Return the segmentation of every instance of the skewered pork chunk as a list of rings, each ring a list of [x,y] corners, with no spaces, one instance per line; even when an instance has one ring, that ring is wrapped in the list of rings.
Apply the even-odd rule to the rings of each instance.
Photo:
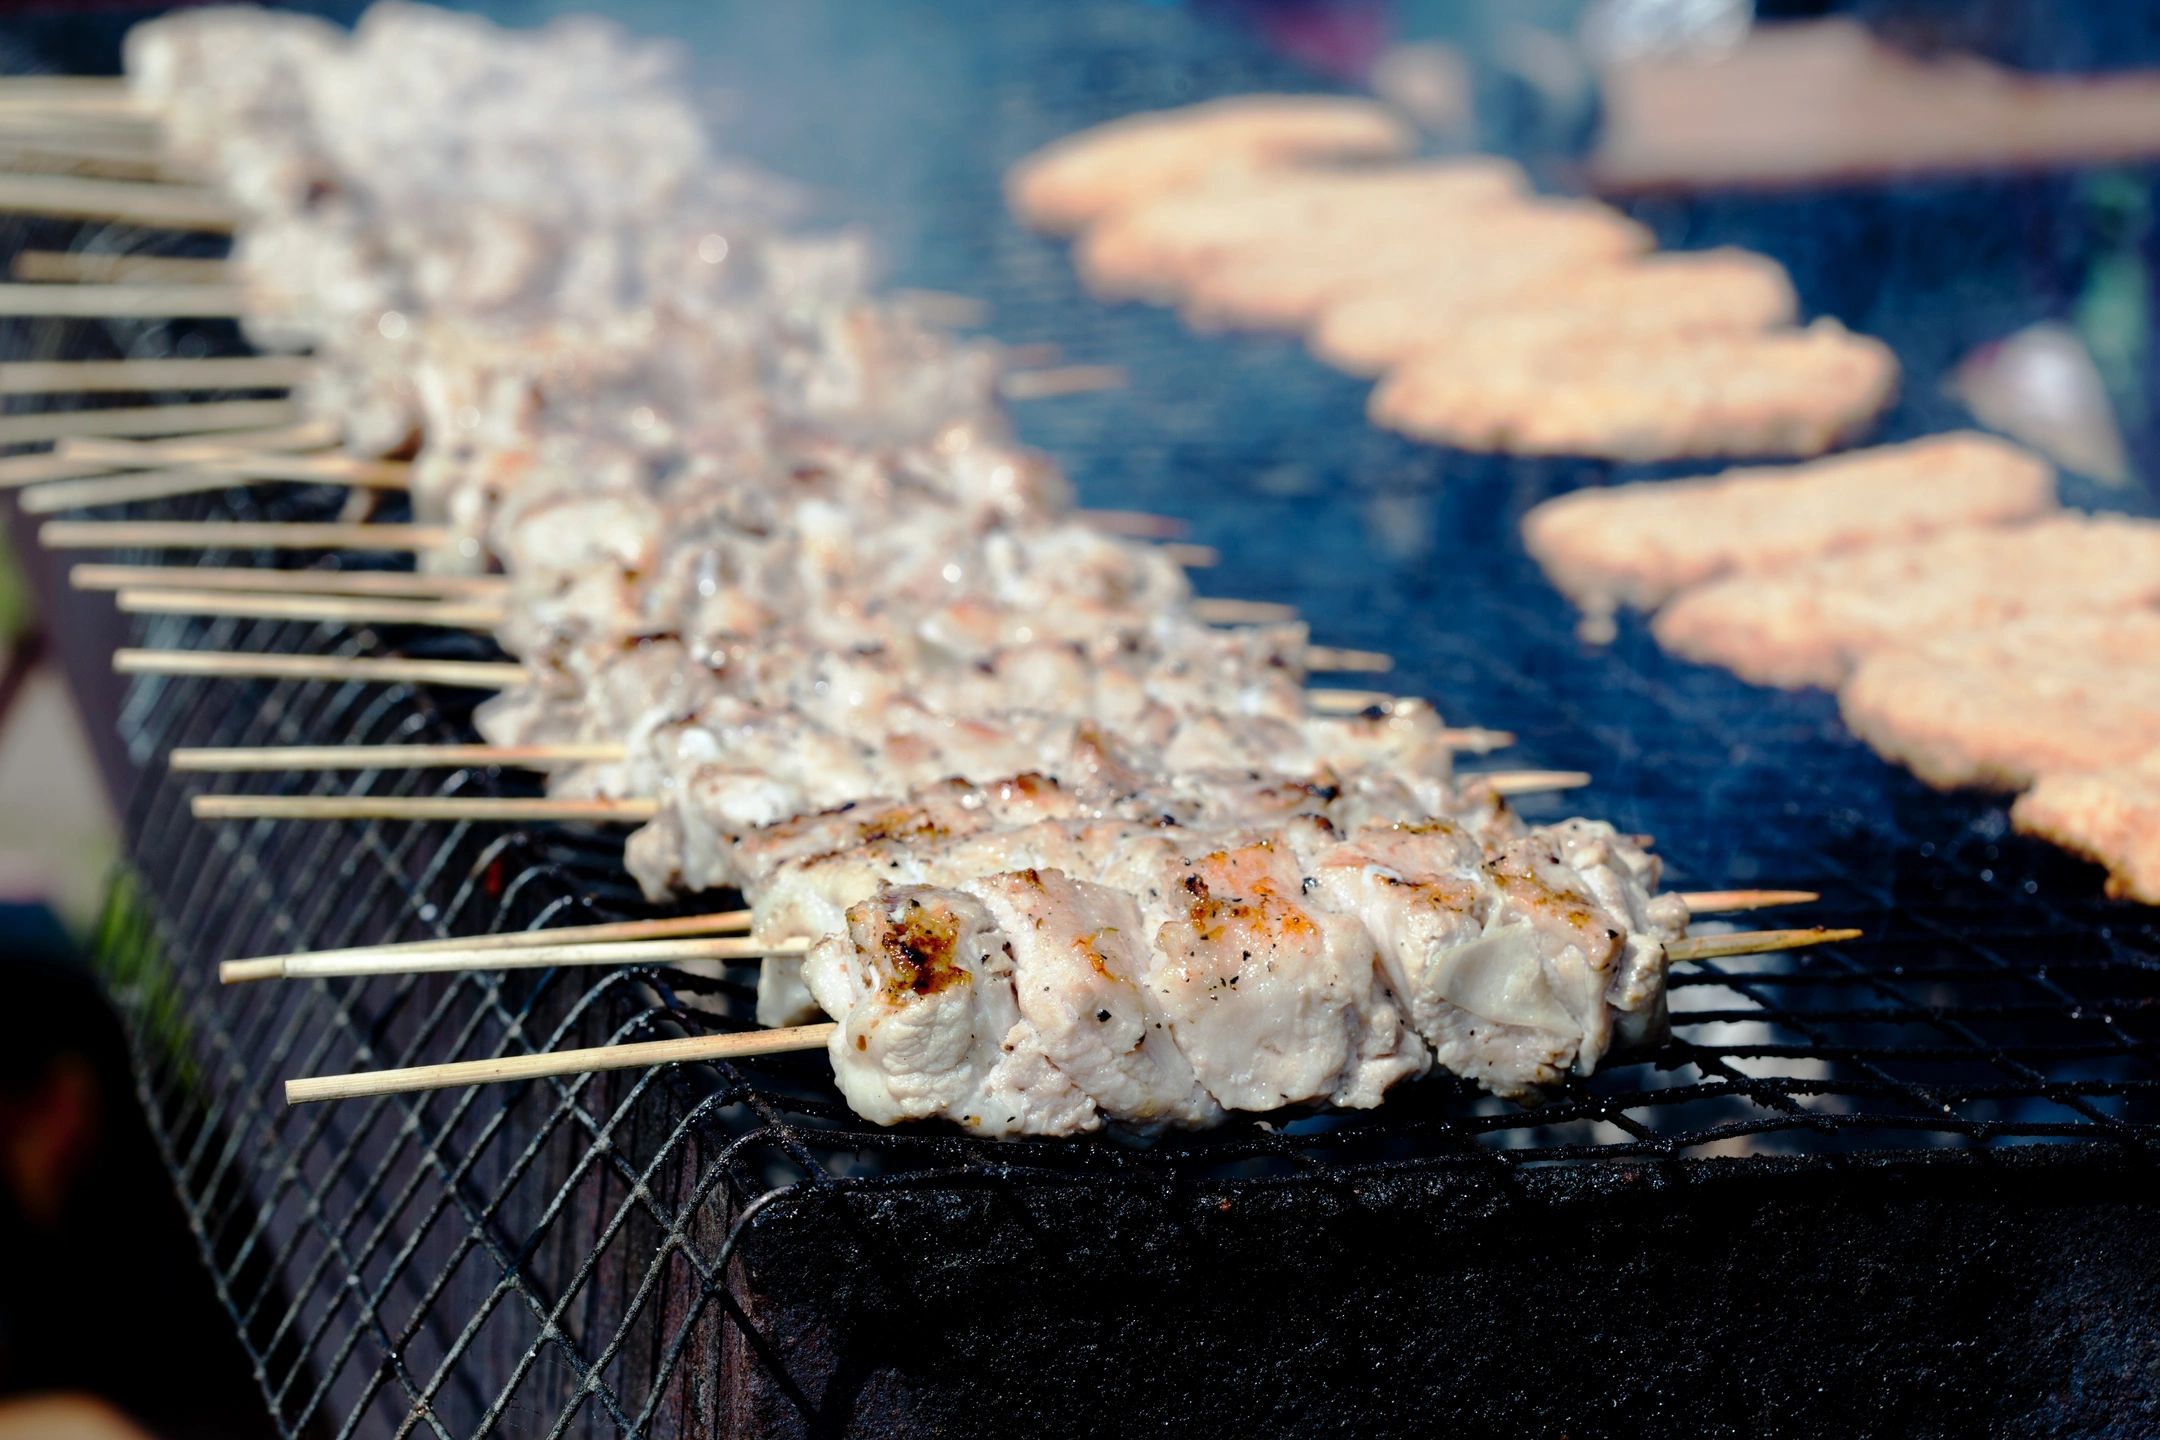
[[[1104,1064],[1118,1053],[1087,1038],[1087,1007],[1127,1045],[1126,1064],[1149,1045],[1175,1045],[1210,1098],[1225,1109],[1268,1110],[1314,1103],[1373,1105],[1395,1081],[1422,1073],[1432,1060],[1501,1094],[1524,1096],[1596,1064],[1612,1043],[1643,1041],[1662,1029],[1663,939],[1679,934],[1677,902],[1653,900],[1638,880],[1629,907],[1659,914],[1643,931],[1600,904],[1560,852],[1624,848],[1612,832],[1532,833],[1489,853],[1452,826],[1367,827],[1342,840],[1321,820],[1236,836],[1156,827],[1047,825],[949,851],[952,868],[1001,856],[1031,863],[986,876],[893,884],[852,903],[801,964],[816,1001],[840,1022],[830,1049],[843,1089],[860,1112],[883,1121],[940,1116],[996,1135],[1179,1123],[1183,1073],[1153,1053],[1144,1077]],[[1069,1094],[1042,1074],[1037,1059],[1070,1078],[1094,1108],[1076,1117]],[[963,937],[957,969],[943,940]]]

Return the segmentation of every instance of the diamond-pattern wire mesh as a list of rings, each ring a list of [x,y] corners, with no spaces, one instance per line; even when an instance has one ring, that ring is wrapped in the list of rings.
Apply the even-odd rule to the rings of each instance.
[[[1951,1164],[1996,1145],[2071,1141],[2150,1154],[2160,1131],[2160,940],[2148,915],[2098,901],[2090,871],[2005,835],[1993,802],[1935,797],[1877,765],[1839,732],[1823,696],[1774,697],[1660,658],[1636,626],[1608,651],[1586,650],[1510,538],[1521,506],[1554,489],[1611,478],[1601,467],[1478,462],[1399,445],[1357,423],[1357,389],[1273,343],[1192,338],[1155,312],[1100,309],[1076,292],[1062,248],[1018,233],[995,212],[994,175],[1012,153],[1111,112],[1296,79],[1237,41],[1165,10],[1015,7],[942,45],[972,50],[983,84],[891,99],[935,173],[893,179],[870,153],[820,174],[782,139],[765,158],[844,189],[892,242],[901,280],[985,295],[1003,337],[1130,366],[1130,391],[1058,402],[1022,416],[1029,434],[1070,464],[1088,501],[1184,513],[1227,557],[1208,589],[1298,602],[1326,639],[1394,650],[1402,689],[1525,737],[1510,761],[1591,768],[1601,783],[1566,805],[1656,834],[1680,884],[1779,883],[1822,888],[1821,919],[1869,929],[1857,946],[1696,966],[1674,978],[1675,1040],[1526,1112],[1435,1077],[1368,1114],[1282,1117],[1136,1150],[1096,1141],[985,1145],[938,1130],[870,1130],[845,1112],[813,1056],[286,1110],[282,1077],[594,1044],[744,1022],[747,975],[588,971],[216,986],[218,958],[638,914],[610,837],[471,826],[198,824],[158,758],[177,745],[462,739],[465,696],[395,687],[153,679],[131,685],[117,722],[144,779],[127,817],[134,879],[116,895],[102,949],[141,1052],[143,1098],[272,1409],[290,1433],[724,1432],[734,1367],[780,1365],[742,1313],[729,1236],[750,1199],[961,1186],[1331,1187],[1364,1175],[1779,1153],[1825,1163],[1846,1152],[1922,1149]],[[1911,256],[1881,257],[1893,280],[1859,302],[1830,284],[1880,219],[1825,201],[1796,251],[1776,212],[1652,216],[1673,237],[1759,243],[1793,264],[1808,300],[1891,335],[1916,372],[1892,434],[1943,424],[1924,355],[1953,353]],[[843,45],[826,10],[728,11],[736,87],[793,87],[801,114],[887,74],[878,28],[923,18],[898,5]],[[137,627],[141,644],[345,653],[486,654],[479,642],[401,631],[159,619]],[[128,513],[328,516],[341,495],[263,488]],[[9,347],[152,353],[217,332],[43,327]],[[364,777],[382,794],[491,793],[523,781],[473,772]],[[1919,215],[1976,203],[1955,190],[1896,201]],[[323,775],[276,789],[335,791],[355,778]],[[201,555],[203,563],[295,563],[266,555]],[[828,62],[808,75],[786,58],[807,47]]]

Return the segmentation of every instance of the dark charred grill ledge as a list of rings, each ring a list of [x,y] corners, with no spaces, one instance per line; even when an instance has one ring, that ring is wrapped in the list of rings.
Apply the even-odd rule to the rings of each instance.
[[[100,949],[133,1031],[146,1110],[267,1403],[285,1434],[862,1435],[1068,1433],[2147,1435],[2160,1431],[2160,932],[2153,913],[2103,902],[2095,871],[2008,835],[1996,801],[1931,795],[1846,737],[1826,696],[1775,696],[1659,657],[1638,625],[1592,650],[1513,540],[1520,509],[1549,493],[1641,473],[1579,463],[1504,463],[1414,448],[1363,426],[1360,389],[1273,341],[1196,339],[1159,312],[1098,307],[1079,293],[1062,247],[1019,232],[996,205],[1001,166],[1041,141],[1115,114],[1229,91],[1313,85],[1230,30],[1157,6],[846,4],[629,8],[641,28],[678,27],[740,100],[725,131],[747,156],[822,186],[829,214],[877,226],[901,283],[985,296],[1000,336],[1130,368],[1130,390],[1033,406],[1025,431],[1069,465],[1089,503],[1181,512],[1227,557],[1208,589],[1297,602],[1327,641],[1393,650],[1401,689],[1524,736],[1520,763],[1591,769],[1600,784],[1568,804],[1656,836],[1677,884],[1817,887],[1823,921],[1867,928],[1858,945],[1693,967],[1676,979],[1674,1041],[1525,1112],[1433,1078],[1367,1115],[1284,1116],[1140,1149],[1105,1142],[984,1145],[943,1130],[866,1128],[838,1103],[819,1055],[286,1110],[282,1078],[744,1025],[748,991],[661,969],[217,987],[218,958],[638,914],[611,836],[475,826],[197,824],[159,759],[171,746],[459,738],[457,695],[362,687],[102,678],[123,628],[102,600],[44,588],[74,676],[106,727],[132,849]],[[1669,201],[1642,212],[1669,244],[1753,244],[1791,265],[1808,306],[1889,338],[1909,376],[1889,439],[1959,423],[1937,381],[1971,345],[2062,309],[2101,261],[2153,258],[2106,216],[2152,187],[2137,175],[1973,180],[1794,198]],[[481,655],[480,642],[390,631],[155,620],[135,643]],[[8,355],[190,352],[235,343],[220,326],[13,326]],[[313,518],[342,497],[266,487],[138,513]],[[104,21],[22,27],[56,65],[94,68]],[[14,245],[171,248],[171,237],[15,224]],[[377,777],[386,793],[488,793],[524,782],[474,773]]]

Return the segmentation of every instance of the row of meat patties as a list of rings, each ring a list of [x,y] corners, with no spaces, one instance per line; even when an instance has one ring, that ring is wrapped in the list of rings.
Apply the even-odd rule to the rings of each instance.
[[[2064,510],[2048,463],[1998,438],[1960,432],[1788,467],[1734,470],[1711,478],[1582,490],[1537,506],[1524,519],[1524,541],[1558,587],[1583,606],[1592,632],[1608,632],[1617,607],[1652,610],[1652,633],[1671,652],[1769,686],[1836,688],[1847,724],[1880,752],[1938,787],[2023,791],[2012,812],[2017,825],[2105,864],[2112,892],[2160,905],[2160,522]]]
[[[654,895],[739,889],[769,947],[757,1010],[769,1024],[831,1016],[833,1070],[850,1105],[874,1122],[944,1118],[985,1136],[1208,1124],[1230,1111],[1376,1103],[1392,1085],[1440,1066],[1502,1095],[1526,1097],[1664,1032],[1666,948],[1689,919],[1642,841],[1591,819],[1532,827],[1453,765],[1456,739],[1429,705],[1405,699],[1346,716],[1313,713],[1301,624],[1225,630],[1199,622],[1185,575],[1163,551],[1105,534],[1073,513],[1064,479],[1005,426],[986,347],[935,333],[867,290],[852,245],[792,237],[700,172],[699,127],[659,60],[588,24],[518,34],[421,6],[371,11],[354,36],[298,18],[211,10],[139,27],[128,52],[143,89],[253,218],[241,234],[269,330],[309,339],[331,377],[309,400],[370,447],[416,447],[414,505],[459,537],[446,562],[506,571],[498,635],[530,677],[482,708],[482,734],[504,743],[606,742],[615,756],[550,774],[554,793],[650,801],[625,862]],[[330,133],[377,73],[400,102],[393,146]],[[576,118],[576,163],[554,187],[533,171],[552,104]],[[637,90],[616,121],[611,85]]]
[[[1816,456],[1862,433],[1894,396],[1899,368],[1886,347],[1827,320],[1800,326],[1794,289],[1776,261],[1738,248],[1656,254],[1646,228],[1599,202],[1533,195],[1520,169],[1497,158],[1408,159],[1415,135],[1383,106],[1350,97],[1255,95],[1132,116],[1059,140],[1019,162],[1007,179],[1011,207],[1030,225],[1074,236],[1074,258],[1088,287],[1103,298],[1174,304],[1194,326],[1296,332],[1323,362],[1379,380],[1368,407],[1376,424],[1463,450],[1650,461],[1696,457],[1771,458]]]

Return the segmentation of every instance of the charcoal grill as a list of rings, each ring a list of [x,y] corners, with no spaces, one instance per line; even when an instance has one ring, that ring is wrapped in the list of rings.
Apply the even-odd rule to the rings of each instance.
[[[1675,979],[1673,1042],[1524,1111],[1436,1077],[1369,1113],[1252,1121],[1142,1149],[1105,1142],[984,1144],[937,1129],[869,1129],[841,1106],[816,1055],[286,1110],[280,1078],[669,1035],[747,1022],[749,990],[665,967],[216,987],[218,958],[639,915],[610,837],[471,826],[200,824],[160,759],[172,746],[454,740],[467,733],[456,692],[158,678],[110,688],[131,856],[98,946],[136,1044],[142,1101],[269,1409],[286,1435],[680,1435],[1318,1432],[2148,1434],[2160,1429],[2160,930],[2152,913],[2104,903],[2089,868],[2007,834],[1999,803],[1931,794],[1844,735],[1825,696],[1773,696],[1660,657],[1637,625],[1592,650],[1512,539],[1521,508],[1552,492],[1648,472],[1576,463],[1491,461],[1415,448],[1364,426],[1359,388],[1274,342],[1196,339],[1156,312],[1098,307],[1079,293],[1064,252],[1001,217],[996,175],[1042,140],[1132,109],[1308,81],[1224,26],[1156,6],[831,4],[633,10],[631,23],[683,30],[735,98],[730,142],[877,228],[901,282],[984,296],[1000,337],[1128,367],[1130,390],[1043,403],[1022,418],[1095,503],[1183,513],[1227,558],[1209,587],[1299,604],[1323,638],[1397,654],[1401,688],[1522,736],[1521,763],[1586,768],[1600,777],[1579,808],[1656,836],[1677,884],[1817,887],[1823,919],[1867,927],[1856,945],[1695,966]],[[1910,367],[1892,438],[1956,423],[1935,381],[1966,345],[2054,310],[2093,257],[2078,223],[2085,181],[2033,179],[1646,209],[1667,243],[1751,243],[1790,264],[1810,307],[1886,336]],[[162,618],[136,622],[134,644],[480,655],[482,643],[394,630]],[[71,327],[14,330],[10,350],[88,354],[232,343],[216,329]],[[342,497],[296,487],[169,502],[142,514],[320,518]],[[119,624],[93,597],[54,598],[87,686]],[[515,779],[483,772],[374,776],[384,793],[503,793]]]

